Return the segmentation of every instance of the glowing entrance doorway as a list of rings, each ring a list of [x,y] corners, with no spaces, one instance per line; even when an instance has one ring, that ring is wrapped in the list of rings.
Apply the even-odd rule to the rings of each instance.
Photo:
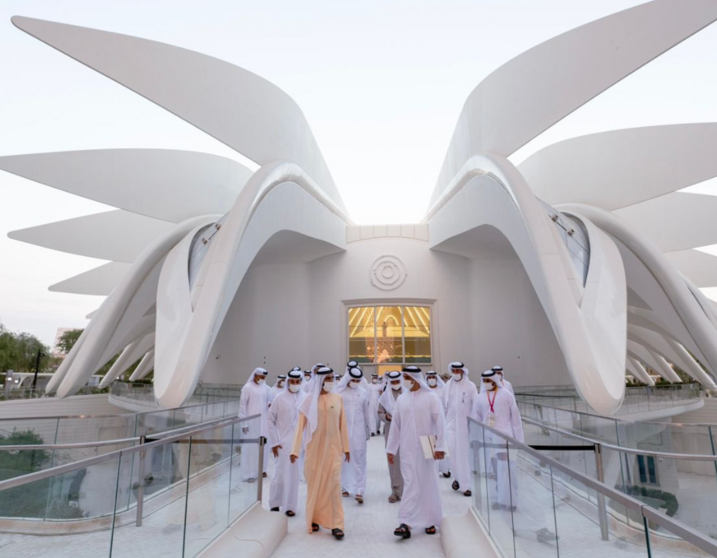
[[[348,308],[348,358],[363,364],[376,365],[376,370],[381,374],[387,370],[399,368],[403,364],[430,364],[432,360],[431,339],[431,306],[398,306],[361,306]]]

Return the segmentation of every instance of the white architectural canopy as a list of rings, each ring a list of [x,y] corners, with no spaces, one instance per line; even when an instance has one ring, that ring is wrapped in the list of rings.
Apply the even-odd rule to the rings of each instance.
[[[712,0],[656,0],[584,25],[534,47],[491,73],[469,96],[460,115],[423,224],[394,230],[384,227],[356,234],[325,161],[302,112],[288,95],[264,79],[226,62],[177,47],[124,35],[23,17],[12,18],[18,28],[195,125],[259,165],[256,173],[231,160],[201,153],[145,149],[100,150],[0,157],[1,170],[113,206],[117,210],[13,232],[12,239],[111,262],[50,287],[65,292],[108,295],[47,388],[63,397],[77,391],[93,373],[119,354],[103,384],[108,384],[141,359],[133,380],[154,371],[155,396],[162,407],[178,406],[188,399],[202,376],[235,366],[223,356],[250,337],[243,359],[264,360],[253,331],[271,331],[258,301],[277,301],[290,290],[307,303],[281,309],[287,321],[310,326],[318,321],[304,313],[322,307],[337,321],[338,307],[419,301],[434,305],[440,323],[466,323],[466,328],[443,332],[433,352],[448,362],[450,350],[492,360],[475,348],[480,337],[491,333],[480,310],[519,298],[537,327],[505,342],[516,346],[539,342],[560,356],[550,367],[564,369],[584,399],[600,413],[613,414],[623,401],[626,371],[649,384],[648,366],[671,381],[680,381],[673,367],[712,387],[717,369],[717,311],[698,288],[717,285],[717,259],[694,249],[717,242],[716,198],[677,191],[717,176],[717,123],[687,124],[612,131],[571,139],[544,148],[516,168],[507,158],[516,150],[614,84],[717,19],[717,3]],[[517,264],[526,283],[480,282],[509,261]],[[345,325],[327,326],[327,345],[345,346]],[[306,348],[288,336],[275,342],[292,346],[295,354]],[[423,274],[419,285],[409,264],[415,261]],[[256,279],[261,265],[274,267],[262,280]],[[548,371],[529,370],[534,385]],[[459,315],[467,306],[473,315]]]

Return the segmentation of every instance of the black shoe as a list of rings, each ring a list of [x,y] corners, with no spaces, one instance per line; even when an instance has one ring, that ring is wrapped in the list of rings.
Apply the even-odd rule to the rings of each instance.
[[[289,510],[285,512],[285,515],[289,517],[294,517],[296,515],[294,511]],[[278,509],[277,510],[278,512]]]
[[[280,510],[280,508],[279,507],[275,507],[270,509],[271,512],[279,512]]]
[[[319,531],[320,528],[318,524],[314,523],[312,523],[312,532],[316,532]]]
[[[426,534],[431,535],[435,535],[436,533],[436,527],[434,526],[432,526],[425,529]]]
[[[344,535],[344,533],[341,529],[335,528],[336,529],[332,529],[332,535],[338,540],[339,540],[343,539]]]
[[[268,476],[266,472],[264,472],[262,476],[264,477],[262,478],[267,478],[267,476]]]
[[[450,471],[446,473],[442,473],[443,477],[445,478],[449,478],[451,477],[451,473]]]
[[[411,536],[411,532],[407,525],[405,524],[401,524],[398,528],[394,530],[394,535],[400,537],[404,539],[409,539]]]
[[[452,488],[454,491],[458,491],[460,489],[460,485],[459,485],[458,481],[454,481],[452,484]]]

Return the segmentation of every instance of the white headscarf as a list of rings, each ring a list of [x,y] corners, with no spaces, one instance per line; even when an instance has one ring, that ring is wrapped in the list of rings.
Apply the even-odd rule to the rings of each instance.
[[[316,371],[316,375],[312,380],[312,385],[299,408],[300,412],[307,418],[307,424],[304,436],[305,446],[311,441],[313,434],[317,427],[318,423],[318,400],[322,390],[324,380],[330,378],[333,380],[333,369],[326,367],[321,367]]]
[[[430,375],[431,376],[435,376],[435,377],[437,381],[437,386],[442,387],[446,386],[445,385],[445,381],[434,371],[429,371],[426,375],[426,380],[428,380]]]
[[[481,374],[481,392],[486,391],[485,385],[483,381],[484,379],[488,379],[492,380],[495,385],[497,385],[498,389],[502,389],[504,387],[501,382],[496,370],[487,370]]]
[[[255,377],[257,374],[266,376],[268,374],[267,370],[261,367],[256,367],[250,376],[248,382],[246,383],[250,383],[254,382]]]
[[[289,372],[286,376],[286,380],[284,385],[281,391],[289,391],[288,387],[290,379],[303,379],[303,373],[300,369],[298,370],[293,370]],[[299,389],[303,388],[303,383],[299,385]]]
[[[390,382],[394,380],[401,380],[401,387],[399,396],[405,392],[402,380],[402,376],[401,372],[395,371],[389,371],[384,374],[386,381],[386,387],[379,399],[379,403],[387,413],[393,415],[395,402],[396,398],[394,396],[392,387]]]
[[[286,383],[287,376],[285,375],[278,375],[275,384],[271,387],[279,389],[279,385],[278,387],[279,382],[284,381],[284,385],[281,389],[285,388],[287,381]]]
[[[360,379],[365,380],[363,373],[361,369],[357,367],[352,367],[354,368],[347,369],[347,371],[340,381],[335,391],[340,394],[346,389],[348,388],[348,385],[351,380]],[[361,381],[360,386],[361,389],[365,389],[363,381],[362,383]]]
[[[421,388],[430,391],[432,390],[426,383],[420,368],[414,365],[410,365],[403,368],[402,374],[407,375],[417,382]]]
[[[450,375],[451,373],[451,378],[453,378],[453,371],[457,369],[460,369],[464,372],[464,376],[467,377],[469,376],[469,371],[462,362],[458,361],[457,361],[450,363],[448,366],[448,371]]]

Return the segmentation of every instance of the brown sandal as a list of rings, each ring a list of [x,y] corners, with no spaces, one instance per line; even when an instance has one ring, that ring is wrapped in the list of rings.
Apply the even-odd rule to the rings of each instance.
[[[425,529],[426,534],[431,535],[437,534],[436,533],[436,527],[434,526],[432,526]]]

